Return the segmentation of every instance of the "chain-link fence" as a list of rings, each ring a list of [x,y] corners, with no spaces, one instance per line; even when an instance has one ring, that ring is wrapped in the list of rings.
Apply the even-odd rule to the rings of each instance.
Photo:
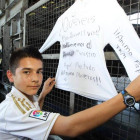
[[[40,5],[36,4],[35,8],[30,8],[29,12],[25,16],[25,23],[26,27],[25,34],[25,45],[32,45],[36,48],[39,49],[45,41],[49,35],[58,17],[62,15],[74,2],[74,0],[43,0],[44,2]],[[140,140],[140,117],[135,110],[128,108],[117,115],[107,122],[101,126],[77,138],[77,139],[96,140]],[[58,89],[54,88],[52,92],[46,97],[45,102],[43,109],[49,111],[58,112],[66,116],[96,105],[101,103],[101,102],[83,97],[79,95]],[[130,82],[123,65],[119,59],[106,59],[107,67],[114,84],[118,92],[126,87]],[[138,34],[139,36],[139,8],[140,4],[139,0],[118,0],[119,4],[122,6],[129,18]],[[44,80],[50,77],[55,77],[56,72],[59,60],[54,57],[50,58],[44,59]],[[60,53],[60,45],[58,41],[46,51],[45,50],[44,54],[49,54],[56,55]],[[105,52],[115,53],[109,45],[104,48]],[[136,104],[137,109],[139,109],[139,103]],[[136,15],[135,17],[132,15]],[[95,121],[97,120],[92,120]]]

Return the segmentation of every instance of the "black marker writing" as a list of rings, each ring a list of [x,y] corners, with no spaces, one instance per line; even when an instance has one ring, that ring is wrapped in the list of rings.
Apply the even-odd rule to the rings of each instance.
[[[62,44],[62,49],[73,47],[85,47],[89,49],[91,49],[93,47],[92,44],[91,39],[90,41],[86,43],[82,42],[74,43],[66,42],[66,44]]]
[[[92,47],[92,43],[90,39],[90,42],[86,44],[86,47],[89,49],[93,48]]]
[[[63,70],[62,69],[61,74],[62,76],[66,75],[67,76],[74,76],[74,72],[70,72]]]
[[[75,68],[84,69],[92,71],[95,71],[95,66],[94,68],[91,64],[89,65],[85,63],[85,62],[81,64],[80,62],[76,62],[75,64]]]
[[[126,57],[125,52],[124,54],[121,48],[120,48],[118,44],[117,43],[117,48],[120,54],[123,58],[124,60]]]
[[[72,43],[66,42],[66,44],[62,44],[62,48],[65,49],[63,48],[76,47],[84,47],[84,43]]]
[[[65,66],[68,70],[72,65],[72,63],[68,64],[65,62],[64,64],[64,68]]]
[[[124,38],[126,38],[122,35],[122,31],[119,29],[117,29],[114,33],[114,34],[116,38],[120,43],[122,47],[126,50],[129,55],[132,56],[132,53],[130,47],[125,43]]]
[[[134,71],[140,73],[140,69],[138,70]]]
[[[89,37],[94,36],[99,34],[100,30],[100,26],[98,24],[96,28],[95,26],[95,29],[90,31],[85,30],[79,31],[79,30],[76,32],[70,32],[67,36],[66,34],[62,35],[61,33],[59,34],[62,38],[63,41],[66,41],[73,38],[78,37],[83,37],[81,36]]]
[[[75,53],[75,55],[81,55],[79,56],[90,57],[88,58],[92,57],[96,57],[96,54],[91,52],[87,52],[83,51],[85,52],[78,50],[76,50]]]
[[[74,51],[72,50],[68,52],[63,52],[63,57],[65,57],[70,56],[70,57],[74,56]]]
[[[89,80],[97,84],[97,85],[100,84],[101,84],[101,78],[97,76],[90,76],[86,74],[82,74],[79,72],[77,72],[76,75],[77,78],[81,78],[87,80]]]
[[[137,60],[133,63],[135,63],[135,67],[138,68],[140,67],[140,61],[138,60]]]
[[[65,17],[62,22],[62,29],[65,33],[66,32],[70,29],[75,26],[84,25],[82,26],[93,23],[95,22],[95,18],[93,15],[92,17],[80,18],[82,19],[78,18],[80,19],[76,18],[72,18],[72,19],[68,17]]]

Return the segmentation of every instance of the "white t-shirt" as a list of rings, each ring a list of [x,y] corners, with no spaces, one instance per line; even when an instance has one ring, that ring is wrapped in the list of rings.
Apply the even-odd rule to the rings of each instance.
[[[1,111],[0,120],[0,140],[6,140],[4,139],[11,140],[18,140],[16,139],[23,140],[29,139],[38,140],[45,140],[47,139],[54,124],[56,120],[59,115],[58,113],[53,113],[42,111],[40,111],[40,108],[37,101],[37,97],[35,95],[34,97],[34,101],[33,103],[24,95],[20,92],[14,87],[12,87],[11,93],[7,94],[6,98],[0,105],[0,113]]]
[[[83,96],[88,97],[94,99],[101,100],[105,101],[111,98],[117,94],[116,90],[106,67],[105,59],[103,50],[106,45],[109,44],[111,45],[124,65],[131,80],[135,79],[140,73],[140,41],[133,27],[127,18],[125,13],[116,0],[77,0],[66,12],[59,17],[52,31],[47,39],[39,51],[42,53],[57,41],[59,41],[61,45],[60,54],[60,58],[58,68],[56,75],[56,87],[65,90],[74,92]]]

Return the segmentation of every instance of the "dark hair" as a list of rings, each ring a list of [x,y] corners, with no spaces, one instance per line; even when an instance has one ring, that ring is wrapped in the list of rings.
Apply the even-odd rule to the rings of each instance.
[[[27,47],[24,47],[17,49],[11,54],[9,64],[9,68],[12,73],[15,74],[15,71],[19,64],[19,62],[21,59],[29,57],[37,59],[42,61],[43,63],[43,58],[40,52],[34,47],[30,46],[25,46]]]

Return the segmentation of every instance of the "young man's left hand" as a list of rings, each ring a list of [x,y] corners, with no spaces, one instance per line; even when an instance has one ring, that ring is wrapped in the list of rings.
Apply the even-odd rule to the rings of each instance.
[[[48,78],[44,83],[44,84],[41,94],[43,95],[41,96],[45,98],[45,96],[49,93],[50,93],[56,82],[55,83],[55,78]]]

